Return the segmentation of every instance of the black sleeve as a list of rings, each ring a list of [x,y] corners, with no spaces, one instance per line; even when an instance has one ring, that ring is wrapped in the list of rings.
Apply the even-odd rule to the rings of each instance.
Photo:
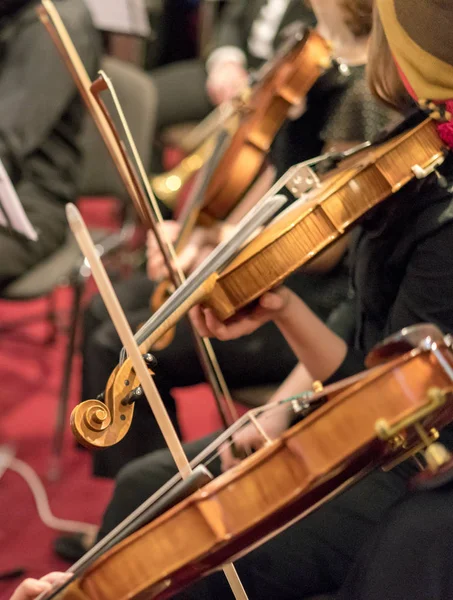
[[[324,386],[326,386],[354,375],[364,370],[365,368],[365,355],[362,351],[349,347],[347,353],[343,361],[337,369],[328,379],[323,382]]]
[[[417,245],[408,262],[405,273],[386,325],[385,335],[398,331],[408,325],[423,322],[433,323],[446,333],[453,332],[453,202],[445,210],[442,216],[444,223],[429,235],[418,241]]]

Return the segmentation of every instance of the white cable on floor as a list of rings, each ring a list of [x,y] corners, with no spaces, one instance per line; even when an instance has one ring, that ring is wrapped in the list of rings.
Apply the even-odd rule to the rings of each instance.
[[[94,536],[99,528],[96,525],[58,518],[53,515],[51,511],[46,491],[40,479],[34,470],[25,462],[14,457],[14,451],[4,447],[0,448],[0,478],[5,469],[10,469],[22,477],[29,487],[33,495],[35,501],[38,514],[42,522],[48,527],[58,531],[79,532],[90,536]]]

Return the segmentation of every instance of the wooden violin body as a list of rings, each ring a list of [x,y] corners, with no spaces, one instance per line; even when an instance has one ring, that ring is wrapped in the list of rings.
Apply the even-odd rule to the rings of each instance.
[[[299,104],[319,77],[331,63],[329,45],[315,31],[306,31],[302,38],[287,56],[282,59],[253,91],[252,96],[247,106],[247,111],[212,177],[206,193],[206,198],[202,214],[215,219],[224,219],[242,197],[260,171],[275,136],[287,117],[290,108]]]
[[[283,282],[289,275],[308,263],[331,245],[372,208],[389,197],[417,175],[424,175],[444,160],[445,149],[437,133],[435,123],[428,119],[415,128],[385,143],[361,157],[358,165],[338,170],[328,177],[306,200],[294,204],[251,241],[222,272],[212,274],[189,299],[174,310],[172,316],[159,326],[140,347],[143,355],[194,305],[200,303],[210,307],[221,320],[225,320],[266,292]],[[80,404],[74,409],[71,419],[73,431],[80,442],[91,447],[104,447],[117,442],[126,434],[133,416],[133,403],[127,402],[127,398],[139,382],[129,360],[126,360],[110,379],[106,389],[104,403],[92,399]]]
[[[322,399],[323,404],[277,439],[247,458],[238,466],[220,476],[110,550],[85,572],[64,598],[88,598],[92,600],[168,598],[184,587],[230,560],[238,557],[314,509],[323,502],[372,470],[417,447],[420,426],[429,438],[431,428],[444,426],[453,420],[453,356],[440,332],[431,326],[423,326],[423,338],[428,327],[431,346],[420,339],[417,347],[354,378],[329,387],[307,398],[311,402]]]
[[[347,231],[369,210],[393,194],[414,177],[417,166],[424,171],[444,160],[445,150],[432,121],[426,120],[416,128],[362,155],[357,166],[338,170],[329,176],[320,187],[309,194],[305,203],[296,203],[275,220],[240,253],[225,270],[218,274],[215,285],[203,301],[205,305],[210,307],[221,320],[225,320],[267,291],[284,281],[288,276],[318,255]]]

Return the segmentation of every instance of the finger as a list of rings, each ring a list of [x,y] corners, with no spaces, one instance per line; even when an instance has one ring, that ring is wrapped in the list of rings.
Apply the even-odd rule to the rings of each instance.
[[[189,244],[184,249],[178,256],[178,262],[181,269],[185,272],[189,271],[193,264],[198,253],[198,246]]]
[[[222,87],[220,94],[222,98],[222,102],[228,101],[234,98],[242,88],[242,85],[240,85],[236,82],[225,82]]]
[[[278,293],[272,292],[266,292],[260,299],[259,303],[261,307],[267,310],[280,310],[284,305],[284,300]]]
[[[152,279],[157,280],[168,276],[168,270],[162,258],[157,256],[148,262],[148,272],[151,278]]]
[[[22,582],[15,592],[11,598],[11,600],[32,600],[40,594],[49,591],[53,585],[51,583],[44,581],[39,581],[35,579],[29,578]]]
[[[175,222],[176,221],[168,220],[162,223],[158,224],[159,231],[162,237],[172,243],[176,240],[179,234],[180,228],[180,224]],[[157,251],[159,250],[159,247],[157,239],[153,231],[148,229],[147,236],[147,242],[148,250]]]
[[[72,575],[72,573],[58,572],[52,572],[42,577],[39,581],[49,582],[49,583],[53,585],[57,583],[60,584],[68,580],[69,580]]]
[[[209,97],[215,106],[216,105],[220,104],[220,101],[217,86],[211,81],[209,81],[206,87],[207,92]]]
[[[214,336],[221,340],[227,340],[231,334],[228,327],[217,318],[214,313],[211,309],[203,309],[204,317],[206,324],[207,328],[210,332]]]
[[[218,320],[210,309],[205,309],[205,318],[207,327],[217,339],[224,341],[241,337],[249,334],[253,332],[263,324],[268,319],[264,317],[260,318],[254,312],[247,315],[239,315],[234,317],[224,324]]]
[[[223,444],[220,450],[221,469],[223,473],[224,472],[230,469],[240,463],[240,460],[234,457],[232,450],[230,445]]]

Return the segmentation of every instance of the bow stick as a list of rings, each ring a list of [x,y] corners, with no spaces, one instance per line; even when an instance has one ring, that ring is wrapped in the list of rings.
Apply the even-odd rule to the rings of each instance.
[[[89,263],[95,280],[107,309],[136,373],[169,449],[174,459],[182,478],[185,479],[191,474],[192,470],[154,382],[150,375],[146,364],[134,339],[132,332],[107,274],[79,211],[73,204],[67,204],[66,211],[68,221],[72,231],[83,254]],[[237,574],[233,564],[224,565],[223,569],[236,600],[247,600],[247,596]]]
[[[142,176],[148,196],[148,200],[138,180],[136,172],[130,161],[105,105],[97,96],[97,92],[108,87],[108,83],[102,77],[92,84],[68,33],[56,9],[51,0],[42,0],[42,5],[37,8],[38,14],[73,78],[98,129],[142,221],[153,230],[176,288],[184,281],[184,276],[178,268],[176,254],[171,243],[160,231],[156,224],[163,221],[158,205],[146,178]],[[201,338],[195,328],[189,315],[197,351],[205,374],[212,388],[218,409],[225,427],[237,420],[237,413],[210,341],[206,338]],[[123,118],[121,119],[136,159],[138,170],[143,174],[143,168],[128,128]],[[112,394],[106,386],[105,398]],[[113,90],[114,101],[118,108],[119,104]]]

